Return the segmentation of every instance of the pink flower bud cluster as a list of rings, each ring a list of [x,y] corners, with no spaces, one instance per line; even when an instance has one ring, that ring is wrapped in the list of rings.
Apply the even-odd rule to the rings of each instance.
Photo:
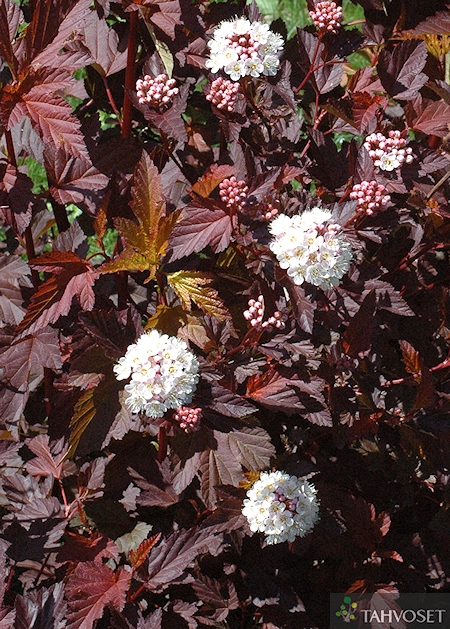
[[[271,199],[270,197],[266,197],[261,203],[254,205],[247,205],[243,210],[245,214],[254,220],[261,221],[269,221],[273,219],[279,213],[280,207],[280,202],[276,199]]]
[[[353,200],[357,200],[357,211],[364,214],[371,215],[384,208],[389,203],[391,199],[389,194],[386,194],[386,187],[372,180],[373,181],[364,181],[359,184],[354,185],[350,194],[350,198]]]
[[[186,433],[191,433],[199,430],[202,413],[201,408],[192,408],[183,406],[178,408],[173,417],[173,418]]]
[[[206,95],[206,99],[216,106],[220,110],[224,109],[231,113],[240,91],[240,84],[220,77],[211,82],[209,93]]]
[[[339,31],[343,17],[342,8],[333,1],[323,1],[316,4],[315,11],[310,11],[309,14],[315,25],[318,30],[323,33],[327,32],[336,33]]]
[[[253,328],[259,331],[271,331],[275,328],[280,329],[285,329],[285,322],[288,317],[286,312],[275,311],[274,314],[265,321],[263,321],[265,308],[264,305],[264,299],[261,294],[257,299],[250,299],[248,302],[249,309],[243,312],[244,317],[250,324]]]
[[[138,99],[140,104],[146,104],[155,109],[161,109],[170,104],[179,91],[177,87],[175,87],[176,83],[175,79],[169,79],[166,74],[161,74],[152,79],[149,75],[145,75],[142,79],[138,79],[136,83],[136,88]]]
[[[219,185],[219,194],[222,201],[230,208],[237,210],[242,210],[246,204],[248,189],[248,187],[243,180],[238,181],[234,175],[233,177],[224,179]]]
[[[400,131],[396,130],[389,130],[388,138],[379,132],[370,134],[366,139],[363,146],[368,150],[370,156],[374,162],[374,165],[382,170],[388,171],[392,171],[402,166],[403,163],[410,163],[413,161],[412,150],[410,147],[405,147],[407,141],[400,136]]]

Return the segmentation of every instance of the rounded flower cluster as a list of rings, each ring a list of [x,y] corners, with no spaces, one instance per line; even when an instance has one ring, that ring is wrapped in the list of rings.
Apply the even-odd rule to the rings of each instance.
[[[284,41],[281,36],[271,31],[267,24],[260,22],[251,22],[247,19],[235,17],[232,21],[222,21],[214,32],[213,38],[209,42],[210,55],[205,64],[214,74],[223,69],[232,81],[238,81],[242,77],[247,76],[258,77],[262,75],[275,76],[279,68],[278,52],[283,48]]]
[[[144,412],[148,417],[156,418],[162,417],[168,409],[178,409],[181,405],[190,403],[199,378],[198,372],[199,364],[197,359],[183,340],[163,334],[155,329],[141,335],[135,344],[130,345],[125,354],[113,368],[118,380],[131,378],[131,382],[124,387],[129,395],[125,403],[133,413]]]
[[[350,198],[353,200],[357,200],[357,211],[369,215],[371,215],[384,208],[391,200],[390,195],[386,193],[386,187],[372,180],[368,182],[364,181],[359,184],[354,185],[350,194]]]
[[[138,79],[136,83],[136,89],[139,103],[148,105],[156,109],[160,109],[172,102],[174,96],[178,94],[179,90],[175,86],[177,82],[173,79],[169,79],[166,74],[160,74],[153,79],[149,75],[145,75],[142,79]]]
[[[261,294],[257,299],[250,299],[248,302],[248,310],[245,310],[243,314],[244,318],[248,321],[252,327],[259,331],[263,331],[265,330],[270,332],[274,327],[278,329],[284,329],[287,318],[287,314],[279,311],[275,311],[274,314],[265,321],[263,321],[265,308],[264,303],[264,298]]]
[[[328,32],[337,33],[340,28],[343,15],[342,8],[333,1],[323,1],[316,4],[314,11],[310,11],[309,14],[315,25],[318,30],[323,33]]]
[[[330,211],[316,207],[297,215],[290,217],[284,214],[280,214],[270,223],[269,228],[274,237],[269,246],[271,250],[276,256],[281,268],[286,269],[288,274],[297,285],[307,282],[325,289],[337,286],[340,280],[349,268],[352,257],[351,247],[342,235],[340,226],[329,222],[331,217]]]
[[[201,428],[200,424],[202,413],[201,408],[192,408],[183,406],[178,408],[173,418],[186,433],[189,433],[197,431]]]
[[[402,166],[403,163],[410,163],[413,161],[412,150],[410,147],[405,147],[407,141],[400,136],[400,131],[396,130],[389,130],[388,138],[379,132],[370,134],[365,140],[364,145],[373,161],[375,166],[386,171],[392,171]]]
[[[206,99],[216,106],[219,110],[223,109],[231,112],[238,97],[240,90],[240,84],[221,77],[219,77],[211,83],[209,92],[206,96]]]
[[[280,471],[274,472],[263,472],[260,477],[247,492],[247,497],[243,502],[244,506],[242,512],[249,522],[250,529],[254,532],[261,532],[265,534],[267,544],[274,544],[286,541],[292,542],[297,537],[303,537],[311,531],[319,518],[319,507],[316,495],[317,491],[313,485],[296,477]]]
[[[237,210],[242,210],[246,204],[248,189],[248,187],[243,180],[238,181],[234,175],[233,177],[224,179],[219,185],[219,194],[221,199],[229,208],[233,208]]]

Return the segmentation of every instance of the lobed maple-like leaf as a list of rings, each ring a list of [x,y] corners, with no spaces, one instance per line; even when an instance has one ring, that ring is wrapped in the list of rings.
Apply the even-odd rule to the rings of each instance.
[[[123,609],[127,592],[130,584],[131,574],[127,569],[120,568],[115,572],[108,566],[100,562],[79,562],[65,587],[66,598],[68,602],[67,629],[92,629],[94,622],[102,617],[104,609],[107,605],[119,611]]]
[[[148,579],[145,584],[148,590],[156,592],[164,590],[170,583],[180,577],[189,565],[202,553],[207,551],[212,552],[220,547],[222,543],[222,536],[213,534],[207,530],[202,530],[192,526],[192,529],[179,531],[172,534],[151,550],[148,560]]]
[[[24,318],[18,327],[16,331],[31,333],[57,321],[59,317],[67,315],[71,307],[73,298],[76,296],[83,310],[90,310],[94,307],[95,297],[93,285],[98,276],[97,272],[90,263],[80,258],[72,252],[64,252],[54,251],[30,261],[30,266],[34,269],[53,273],[52,277],[41,284],[33,296]]]
[[[42,434],[28,440],[27,445],[32,452],[36,455],[36,458],[32,459],[25,464],[28,473],[34,476],[51,476],[56,479],[61,479],[63,475],[63,464],[67,453],[67,449],[62,442],[53,445],[53,448],[50,448],[50,440],[48,435]]]
[[[93,67],[103,76],[107,77],[123,69],[126,65],[127,50],[125,45],[119,41],[119,37],[115,30],[107,24],[106,19],[100,19],[95,12],[87,22],[83,29],[83,42],[89,51],[93,61]]]
[[[231,451],[229,442],[226,434],[218,431],[214,431],[214,436],[216,443],[215,447],[206,448],[201,454],[199,458],[198,470],[200,474],[201,488],[201,493],[202,499],[208,508],[212,510],[216,507],[217,497],[215,487],[222,485],[231,485],[237,487],[244,478],[241,466],[237,460],[235,454]]]
[[[289,415],[294,413],[305,415],[311,423],[323,426],[332,426],[332,420],[330,412],[326,405],[322,392],[325,385],[324,380],[313,375],[308,382],[302,380],[298,375],[287,372],[285,376],[282,370],[276,370],[270,369],[261,376],[251,376],[247,382],[247,396],[270,408],[279,408]]]
[[[86,207],[91,213],[95,213],[103,198],[105,189],[109,182],[109,178],[98,170],[90,161],[80,157],[76,158],[61,148],[57,148],[47,145],[44,150],[43,157],[52,196],[60,204],[72,203]]]
[[[160,263],[161,259],[165,254],[168,244],[169,237],[179,217],[179,212],[176,211],[166,217],[165,201],[162,192],[162,187],[158,171],[145,151],[135,170],[133,182],[131,207],[138,222],[120,217],[114,220],[116,228],[125,238],[126,246],[118,258],[106,263],[99,268],[99,273],[110,273],[123,270],[128,271],[148,271],[147,282],[153,279]]]
[[[225,585],[215,579],[211,578],[204,574],[198,574],[192,586],[199,600],[203,603],[199,610],[202,617],[206,615],[211,624],[221,622],[227,617],[230,610],[236,609],[239,605],[239,599],[235,587],[231,581],[226,581]],[[227,596],[223,596],[226,591]]]
[[[91,0],[78,0],[69,4],[65,1],[65,8],[62,13],[50,14],[54,25],[57,20],[57,32],[53,31],[54,36],[46,39],[51,40],[39,54],[34,58],[33,63],[36,67],[54,67],[63,68],[70,72],[77,70],[82,67],[88,65],[93,61],[87,48],[82,45],[84,27],[97,17],[95,12],[91,10]],[[71,44],[79,44],[71,49]]]
[[[199,252],[209,245],[216,254],[226,249],[230,242],[232,231],[232,219],[221,209],[211,209],[200,200],[194,200],[183,209],[179,220],[169,237],[170,262],[188,256],[194,252]]]
[[[236,458],[246,470],[258,472],[257,471],[263,470],[269,466],[271,458],[275,456],[275,448],[271,442],[269,434],[264,429],[257,427],[255,428],[243,427],[238,430],[234,430],[225,434],[227,438],[230,449]]]
[[[231,319],[231,315],[216,290],[210,286],[214,278],[211,274],[198,271],[180,271],[166,275],[169,284],[175,291],[182,303],[184,309],[190,311],[192,306],[192,300],[208,315],[213,316],[219,321]]]
[[[317,89],[320,94],[325,94],[331,91],[340,84],[343,73],[343,64],[339,63],[337,59],[333,59],[332,63],[327,63],[323,60],[325,49],[324,44],[318,41],[317,37],[305,30],[299,29],[297,34],[299,47],[299,60],[301,68],[307,74],[312,63],[315,69],[310,79]]]
[[[50,328],[44,328],[31,335],[17,339],[8,346],[0,349],[0,360],[2,367],[0,374],[0,414],[2,421],[11,427],[17,424],[22,414],[30,394],[39,384],[42,380],[45,367],[55,370],[61,369],[62,363],[59,342],[55,331]]]

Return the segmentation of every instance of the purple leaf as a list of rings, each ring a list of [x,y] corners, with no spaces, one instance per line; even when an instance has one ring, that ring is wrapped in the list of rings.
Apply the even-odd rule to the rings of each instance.
[[[232,230],[232,222],[230,216],[221,209],[210,209],[211,205],[199,199],[191,202],[183,209],[179,221],[175,226],[169,238],[170,262],[188,256],[194,252],[199,252],[209,245],[217,254],[227,248],[230,241]]]
[[[378,71],[380,79],[387,92],[390,96],[400,100],[410,100],[416,97],[417,92],[423,87],[427,80],[427,75],[422,72],[426,62],[427,54],[426,43],[413,40],[407,40],[399,43],[391,53],[386,47],[381,50],[378,62]]]

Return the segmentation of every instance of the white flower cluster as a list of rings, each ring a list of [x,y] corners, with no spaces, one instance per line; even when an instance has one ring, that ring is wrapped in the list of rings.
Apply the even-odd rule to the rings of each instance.
[[[162,417],[168,409],[176,409],[185,404],[190,403],[199,378],[198,372],[199,364],[197,359],[183,340],[163,334],[155,329],[141,335],[136,343],[129,346],[126,353],[113,368],[118,380],[131,378],[131,382],[124,387],[129,395],[125,403],[133,413],[144,412],[148,417],[155,418]]]
[[[342,235],[340,226],[329,222],[331,215],[330,211],[316,207],[297,215],[290,217],[284,214],[278,215],[268,226],[275,239],[269,245],[271,250],[276,256],[281,268],[286,269],[288,274],[297,285],[307,282],[325,289],[338,285],[340,280],[349,268],[352,257],[351,248]]]
[[[316,496],[317,491],[313,485],[296,477],[280,471],[274,472],[263,472],[260,477],[247,492],[247,499],[244,499],[242,512],[249,522],[250,529],[254,532],[261,532],[265,534],[267,544],[274,544],[286,541],[293,542],[296,536],[303,537],[311,531],[319,518],[319,508]]]
[[[247,19],[235,17],[232,21],[222,21],[215,31],[212,39],[208,44],[210,55],[205,65],[215,74],[222,69],[227,73],[232,81],[237,81],[242,77],[247,76],[258,77],[262,75],[276,76],[280,64],[277,53],[283,48],[284,41],[281,36],[271,31],[267,24],[260,22],[251,22]]]

